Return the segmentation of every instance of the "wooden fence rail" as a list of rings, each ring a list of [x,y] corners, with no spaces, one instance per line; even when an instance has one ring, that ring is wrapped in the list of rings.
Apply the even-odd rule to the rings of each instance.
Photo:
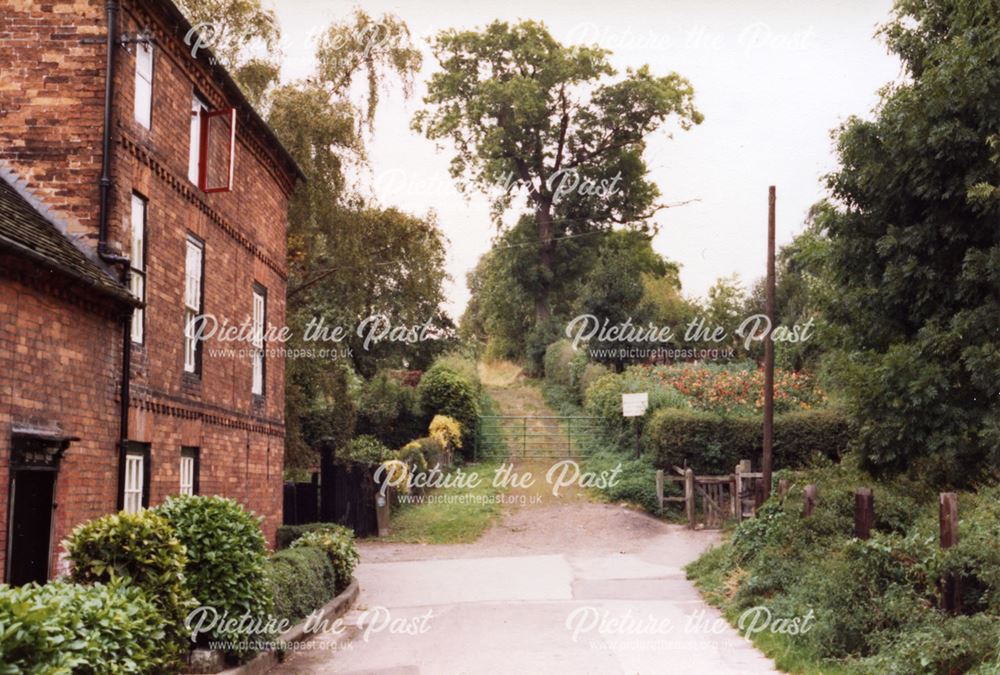
[[[668,474],[663,470],[656,471],[656,495],[661,508],[668,502],[684,503],[688,525],[692,530],[699,526],[698,517],[700,512],[703,528],[720,528],[727,519],[733,518],[738,521],[753,515],[758,504],[756,498],[762,478],[762,472],[751,472],[750,460],[743,460],[735,468],[733,474],[719,475],[696,475],[691,468],[673,467],[673,474]],[[666,495],[666,486],[669,482],[681,487],[682,495]]]

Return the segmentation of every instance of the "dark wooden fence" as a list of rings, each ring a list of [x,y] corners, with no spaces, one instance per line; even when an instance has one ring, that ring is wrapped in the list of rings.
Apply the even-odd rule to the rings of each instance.
[[[296,525],[317,522],[334,522],[350,527],[358,537],[374,536],[379,533],[376,504],[376,498],[379,488],[374,479],[375,466],[352,462],[335,462],[331,459],[321,463],[321,478],[310,483],[290,482],[284,485],[284,509],[283,524]]]
[[[315,522],[319,521],[319,486],[317,481],[311,482],[286,482],[283,487],[283,525],[297,525]]]

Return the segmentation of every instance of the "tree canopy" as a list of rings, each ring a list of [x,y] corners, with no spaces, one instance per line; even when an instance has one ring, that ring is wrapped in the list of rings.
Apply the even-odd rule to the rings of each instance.
[[[848,356],[839,364],[855,423],[855,441],[871,468],[896,472],[923,458],[931,460],[944,479],[969,480],[976,474],[970,468],[996,467],[1000,461],[1000,283],[1000,204],[983,185],[996,185],[998,168],[992,143],[1000,116],[1000,11],[996,2],[965,0],[900,0],[881,33],[907,69],[908,79],[887,87],[874,120],[851,119],[839,130],[837,144],[841,167],[828,180],[837,208],[825,222],[830,240],[830,269],[837,292],[829,307],[830,319],[843,328],[842,344]]]
[[[659,189],[647,178],[648,169],[643,157],[647,137],[673,118],[682,130],[701,122],[702,116],[694,107],[692,86],[675,72],[658,78],[645,66],[629,71],[615,82],[607,51],[598,47],[562,45],[539,23],[527,20],[514,24],[496,21],[482,30],[445,30],[431,43],[440,68],[428,81],[427,107],[415,116],[413,127],[433,140],[449,140],[455,152],[450,170],[462,190],[476,189],[488,193],[497,222],[519,196],[526,200],[537,234],[538,280],[531,288],[538,323],[546,322],[552,314],[551,296],[562,279],[555,273],[561,238],[622,224],[645,229],[658,206]]]

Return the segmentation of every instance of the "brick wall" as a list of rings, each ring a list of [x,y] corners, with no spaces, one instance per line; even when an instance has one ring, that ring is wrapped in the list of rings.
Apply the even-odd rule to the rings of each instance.
[[[151,504],[179,491],[180,446],[200,447],[200,493],[234,496],[264,517],[269,541],[280,523],[284,424],[284,364],[281,358],[267,358],[265,396],[252,396],[250,355],[213,356],[216,347],[249,347],[210,340],[204,345],[201,377],[183,373],[183,302],[185,239],[190,232],[205,242],[204,310],[238,324],[250,316],[254,282],[267,288],[267,322],[277,326],[284,324],[287,203],[294,180],[285,162],[244,109],[239,111],[234,188],[230,193],[203,194],[188,179],[190,103],[195,90],[216,109],[236,103],[210,64],[192,57],[180,31],[160,1],[122,2],[119,32],[149,29],[155,36],[152,124],[148,131],[133,120],[135,50],[117,49],[112,170],[113,182],[109,239],[114,247],[129,252],[131,195],[134,190],[148,199],[145,340],[133,346],[130,439],[151,444]],[[104,1],[34,2],[0,0],[0,158],[25,178],[38,197],[70,223],[70,229],[89,233],[95,246],[103,91],[104,44],[81,44],[81,38],[104,35]],[[101,453],[100,471],[115,470],[113,478],[93,487],[93,509],[81,495],[60,514],[67,526],[113,509],[107,491],[117,488],[116,414],[103,422],[110,431],[86,438],[87,453]],[[33,404],[64,418],[91,414],[86,408],[39,392]],[[87,351],[91,346],[65,334],[44,336],[48,360],[62,348]],[[117,390],[105,387],[92,405],[116,412]],[[96,327],[110,354],[120,342],[114,327]],[[119,357],[110,360],[100,378],[118,382]],[[25,318],[44,313],[40,305],[24,305]],[[60,481],[80,468],[67,460]],[[7,460],[7,438],[0,447],[0,465]],[[6,416],[1,434],[9,433],[10,415]],[[0,374],[0,391],[10,383]]]
[[[66,435],[80,437],[65,454],[56,485],[53,542],[59,543],[77,523],[114,510],[118,469],[114,450],[118,435],[118,376],[120,361],[120,324],[113,309],[102,306],[99,301],[48,282],[37,269],[23,269],[20,275],[13,272],[18,263],[0,255],[0,340],[6,347],[0,351],[0,459],[0,569],[4,569],[7,547],[8,504],[10,429],[12,422],[59,426]],[[52,570],[57,568],[58,551],[53,551]]]

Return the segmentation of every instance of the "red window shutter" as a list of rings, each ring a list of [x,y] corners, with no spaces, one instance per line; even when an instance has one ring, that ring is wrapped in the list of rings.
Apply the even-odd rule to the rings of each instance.
[[[211,111],[201,110],[202,122],[200,131],[199,188],[206,193],[226,192],[231,191],[233,182],[236,140],[236,108],[223,108]]]

